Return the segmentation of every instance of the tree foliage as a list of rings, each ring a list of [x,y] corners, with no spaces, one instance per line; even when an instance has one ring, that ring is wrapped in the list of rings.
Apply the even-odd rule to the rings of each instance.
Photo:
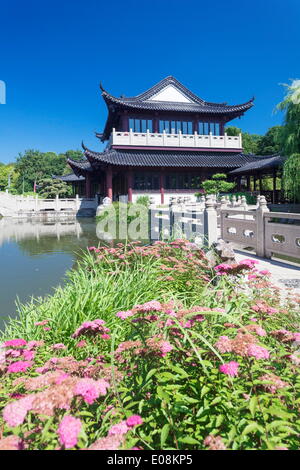
[[[280,141],[280,137],[283,127],[278,125],[272,127],[268,129],[267,133],[259,138],[257,144],[257,155],[272,155],[280,153],[281,149]]]
[[[206,194],[218,194],[221,192],[229,192],[235,187],[235,183],[231,183],[226,181],[227,176],[226,175],[226,174],[219,173],[212,176],[212,179],[204,181],[201,185],[204,190]]]
[[[237,127],[233,126],[230,126],[225,129],[226,134],[230,136],[238,136],[241,132],[242,136],[242,142],[244,153],[249,154],[249,153],[256,154],[258,149],[258,143],[261,137],[260,135],[255,134],[251,134],[247,132],[242,132],[242,130]]]
[[[58,176],[70,173],[70,168],[66,161],[68,157],[77,160],[82,159],[82,152],[79,150],[69,150],[64,153],[58,154],[51,152],[41,152],[38,150],[30,149],[19,155],[15,167],[18,176],[16,180],[16,188],[19,193],[31,191],[33,190],[35,184],[39,184],[42,179],[52,178],[53,175]]]
[[[14,164],[11,163],[6,165],[4,164],[0,164],[0,191],[3,191],[10,187],[11,188],[12,188],[17,175],[15,169]]]
[[[47,199],[50,198],[54,198],[58,195],[60,197],[66,197],[70,196],[72,192],[72,188],[65,183],[65,182],[55,179],[50,178],[46,178],[46,179],[41,180],[39,186],[39,193],[42,197]]]
[[[300,153],[292,155],[285,161],[283,171],[283,185],[285,193],[288,199],[289,199],[293,202],[300,202]]]
[[[284,84],[286,88],[287,92],[285,97],[283,101],[278,104],[277,108],[285,112],[284,127],[283,125],[279,136],[282,149],[284,155],[289,156],[296,153],[300,153],[300,80],[294,80],[290,85]]]

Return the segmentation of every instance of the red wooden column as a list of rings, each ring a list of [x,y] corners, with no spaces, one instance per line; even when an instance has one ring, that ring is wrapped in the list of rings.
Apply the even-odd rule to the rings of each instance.
[[[108,166],[106,172],[106,196],[110,198],[112,201],[113,197],[113,193],[112,180],[112,170],[111,166]]]
[[[87,172],[85,176],[85,190],[86,196],[87,198],[91,198],[91,177],[90,173]]]
[[[163,169],[161,169],[160,176],[160,188],[161,200],[161,204],[164,204],[164,173]]]
[[[128,198],[128,202],[132,202],[133,184],[133,177],[132,170],[128,170],[127,173],[127,184]]]

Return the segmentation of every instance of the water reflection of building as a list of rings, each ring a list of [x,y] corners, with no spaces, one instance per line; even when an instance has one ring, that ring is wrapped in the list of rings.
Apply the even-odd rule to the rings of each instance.
[[[37,222],[24,219],[2,218],[0,221],[0,246],[6,242],[12,240],[18,242],[27,239],[34,239],[38,242],[40,238],[47,236],[54,237],[58,240],[62,237],[69,235],[75,236],[78,240],[82,236],[83,232],[82,223],[75,219],[71,220],[52,222]]]

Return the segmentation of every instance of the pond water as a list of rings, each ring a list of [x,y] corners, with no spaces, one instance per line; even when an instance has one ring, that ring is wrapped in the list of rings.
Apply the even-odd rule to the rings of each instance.
[[[8,316],[12,317],[16,315],[16,301],[24,302],[29,301],[32,296],[36,297],[45,295],[53,292],[53,288],[63,283],[66,271],[73,267],[80,251],[88,246],[97,245],[99,241],[96,235],[96,226],[95,219],[84,218],[65,221],[45,222],[3,218],[0,221],[0,330],[3,326],[4,321]]]

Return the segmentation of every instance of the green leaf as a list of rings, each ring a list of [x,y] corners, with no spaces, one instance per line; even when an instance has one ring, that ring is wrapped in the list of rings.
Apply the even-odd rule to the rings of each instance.
[[[273,421],[269,424],[266,426],[267,430],[272,430],[270,429],[277,428],[283,426],[290,426],[291,423],[288,421],[280,420],[276,420],[274,421]]]
[[[210,404],[210,405],[214,405],[222,401],[222,397],[216,397]]]
[[[161,448],[163,448],[169,434],[170,429],[170,425],[169,424],[165,424],[162,429],[161,434],[160,440],[161,442]]]
[[[256,396],[253,396],[250,400],[249,405],[250,413],[251,411],[251,416],[254,418],[256,410],[258,404],[258,400]]]
[[[162,400],[164,400],[168,402],[169,400],[169,395],[165,392],[161,386],[158,386],[157,389],[157,393],[158,397]]]
[[[208,391],[209,393],[210,389],[208,386],[204,385],[201,390],[201,394],[200,392],[201,399]]]
[[[287,412],[280,408],[277,408],[276,406],[272,406],[268,409],[266,409],[266,412],[270,413],[272,416],[276,416],[281,418],[284,419],[291,419],[291,414]]]
[[[158,375],[157,374],[157,379],[163,381],[163,382],[171,380],[173,381],[174,379],[174,374],[173,374],[169,372],[163,372]]]
[[[184,378],[186,378],[190,375],[188,374],[187,373],[187,372],[178,366],[171,366],[170,369],[175,372],[182,376]]]
[[[264,429],[259,425],[258,424],[253,422],[246,426],[242,433],[242,436],[244,436],[251,433],[257,432],[264,433]]]
[[[153,368],[155,369],[151,369],[148,373],[146,377],[145,382],[147,382],[157,371],[157,369]]]
[[[199,444],[201,443],[197,440],[191,437],[187,436],[186,437],[180,438],[178,440],[183,443],[188,444]]]
[[[218,427],[221,425],[224,420],[224,415],[218,415],[218,417],[217,417],[215,426]]]

